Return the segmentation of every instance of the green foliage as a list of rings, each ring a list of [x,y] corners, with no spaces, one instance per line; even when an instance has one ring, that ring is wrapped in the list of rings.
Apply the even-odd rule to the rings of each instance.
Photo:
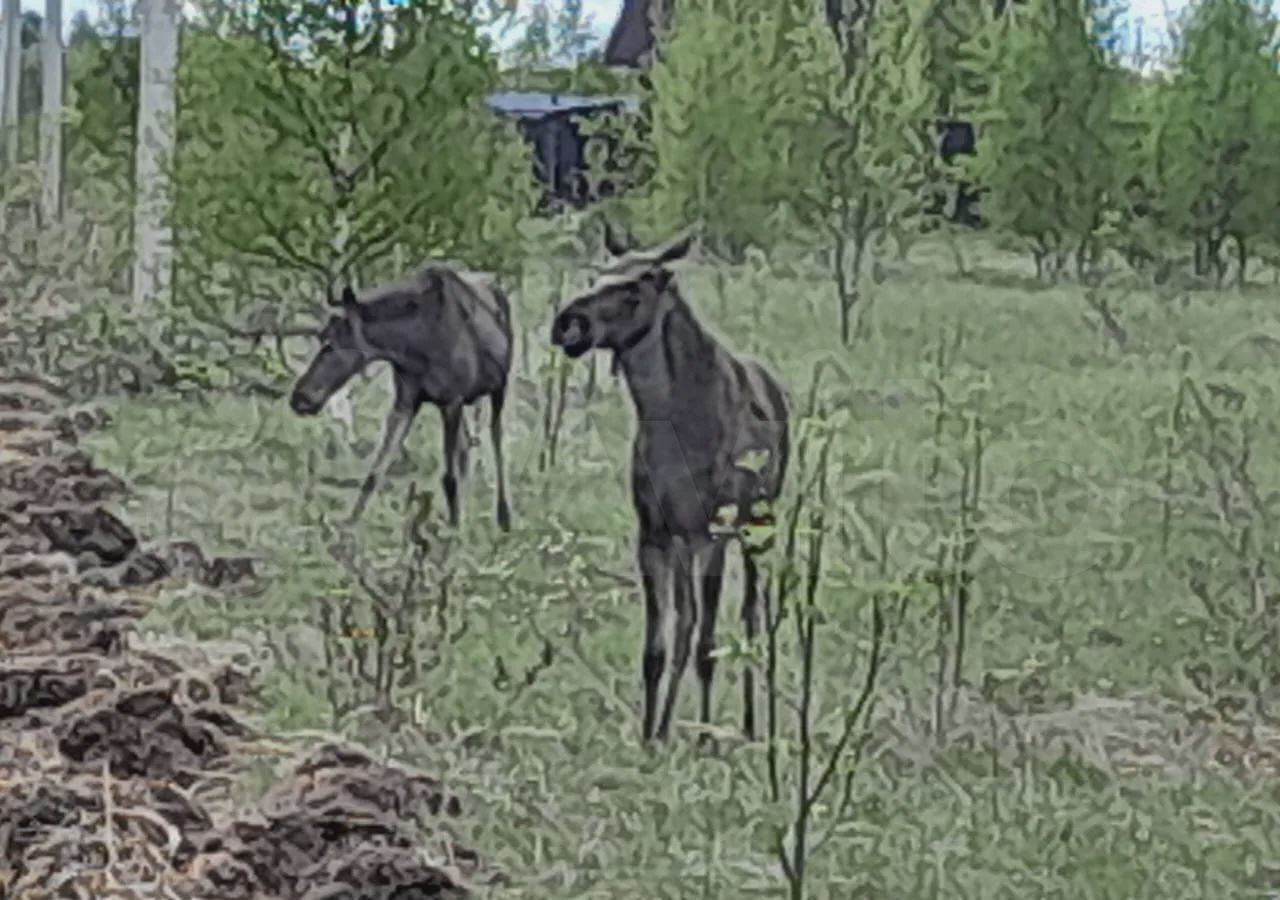
[[[1224,269],[1218,257],[1223,240],[1229,236],[1243,243],[1264,235],[1275,237],[1279,208],[1273,186],[1280,183],[1280,76],[1276,70],[1277,35],[1275,17],[1246,0],[1204,0],[1193,8],[1178,31],[1177,71],[1164,93],[1152,150],[1156,182],[1173,230],[1202,244],[1221,277]]]
[[[546,0],[535,0],[527,17],[522,35],[510,52],[516,64],[522,66],[546,65],[553,53],[552,16]]]
[[[812,808],[811,897],[1087,897],[1163,900],[1264,896],[1277,885],[1273,730],[1246,707],[1238,730],[1252,766],[1222,765],[1234,728],[1215,716],[1217,700],[1246,698],[1275,662],[1270,584],[1236,554],[1247,528],[1251,563],[1273,559],[1278,458],[1264,449],[1279,424],[1273,377],[1278,335],[1257,327],[1259,306],[1276,292],[1215,292],[1173,317],[1153,292],[1137,290],[1125,310],[1137,340],[1122,365],[1098,349],[1073,286],[1028,293],[1009,277],[1023,262],[972,243],[976,272],[1005,274],[1002,280],[956,281],[927,242],[901,277],[885,281],[877,329],[845,376],[831,370],[816,393],[827,422],[797,414],[791,483],[776,505],[778,545],[801,495],[827,528],[800,525],[798,561],[825,535],[809,735],[820,765],[838,738],[866,679],[871,592],[883,581],[886,655],[860,763],[838,766],[831,787]],[[772,838],[785,824],[759,771],[768,747],[738,740],[743,652],[723,653],[714,696],[715,753],[695,747],[696,681],[685,683],[673,744],[655,753],[637,746],[639,608],[628,479],[617,471],[635,425],[619,385],[605,376],[587,400],[585,364],[572,366],[558,464],[538,472],[542,427],[535,372],[549,304],[564,288],[533,265],[517,312],[520,344],[536,348],[513,379],[505,442],[517,524],[504,535],[492,523],[492,470],[482,430],[461,529],[446,567],[429,566],[402,602],[404,530],[410,482],[438,498],[439,428],[420,421],[405,475],[392,474],[354,536],[365,589],[327,548],[332,536],[318,520],[344,515],[369,461],[340,443],[327,455],[328,422],[294,417],[281,402],[226,392],[195,401],[129,397],[109,406],[116,424],[86,440],[87,450],[134,487],[126,518],[142,534],[197,540],[208,551],[261,558],[262,587],[248,602],[177,585],[150,605],[149,630],[247,642],[264,662],[265,727],[334,728],[333,711],[375,699],[377,662],[388,660],[395,714],[364,706],[338,723],[341,733],[444,777],[466,802],[453,828],[506,869],[510,898],[786,896]],[[716,276],[732,299],[751,297],[754,273],[691,261],[680,273],[691,303],[730,341],[773,364],[804,410],[813,360],[844,355],[826,317],[807,312],[827,296],[810,271],[764,273],[766,304],[717,306]],[[904,574],[933,565],[940,542],[958,531],[971,416],[981,413],[985,450],[962,679],[948,708],[945,745],[930,732],[939,641],[939,591]],[[801,580],[779,639],[779,758],[792,785],[798,770],[796,625],[810,621]],[[1204,362],[1189,371],[1217,424],[1186,400],[1186,415],[1174,416],[1180,333]],[[727,650],[741,645],[739,562],[731,552],[717,640]],[[355,385],[356,433],[373,441],[389,399],[381,382]],[[833,435],[827,505],[805,488],[817,451]],[[1212,613],[1188,583],[1193,559],[1206,562]],[[1233,414],[1209,383],[1246,392],[1245,406]],[[1174,506],[1168,554],[1160,552],[1165,498]],[[1165,424],[1173,421],[1171,479],[1165,480]],[[1229,488],[1231,517],[1219,517],[1219,476]],[[1258,487],[1266,514],[1254,507],[1243,473]],[[1264,648],[1245,661],[1233,643]],[[553,666],[538,672],[549,641]],[[1247,432],[1254,452],[1241,470]],[[945,361],[931,344],[945,336]]]
[[[530,10],[523,18],[523,30],[520,37],[506,54],[512,63],[519,68],[538,68],[547,67],[557,71],[578,66],[587,58],[589,49],[596,39],[592,31],[591,17],[584,12],[582,0],[565,0],[557,5],[559,10],[553,15],[547,0],[534,0]],[[547,66],[553,61],[558,64],[553,67]]]
[[[97,28],[91,27],[85,18],[77,18],[67,53],[66,69],[67,105],[72,115],[72,125],[67,131],[67,165],[68,187],[74,191],[81,184],[106,181],[123,194],[131,188],[135,129],[137,116],[138,39],[124,33],[127,11],[118,3],[105,4],[102,24]]]
[[[772,248],[785,230],[779,227],[779,208],[796,196],[808,174],[796,158],[796,110],[803,84],[789,40],[794,23],[784,7],[766,10],[748,0],[692,0],[679,4],[673,32],[666,38],[661,56],[652,68],[648,112],[649,137],[656,167],[649,190],[636,210],[641,240],[659,240],[694,221],[702,221],[707,244],[730,257],[739,257],[747,245]]]
[[[1199,605],[1189,616],[1204,637],[1202,649],[1185,667],[1194,700],[1231,715],[1246,710],[1274,720],[1273,688],[1280,683],[1280,631],[1274,624],[1280,601],[1268,562],[1280,540],[1274,524],[1278,497],[1258,482],[1253,450],[1259,437],[1273,427],[1259,410],[1274,408],[1275,393],[1268,379],[1239,373],[1206,377],[1189,352],[1184,353],[1184,373],[1168,403],[1166,420],[1158,432],[1166,443],[1165,517],[1161,544]]]
[[[1093,34],[1093,18],[1086,0],[1030,0],[1013,14],[997,23],[999,39],[988,42],[985,60],[992,72],[991,92],[980,119],[982,128],[974,170],[979,182],[991,190],[982,207],[992,225],[1029,242],[1039,272],[1048,264],[1056,272],[1070,251],[1090,255],[1117,175],[1114,163],[1116,136],[1112,123],[1116,78]]]
[[[849,310],[857,300],[857,288],[870,242],[893,231],[903,235],[920,212],[934,162],[932,118],[938,103],[938,91],[929,83],[930,51],[927,26],[936,6],[934,0],[916,0],[883,6],[869,20],[861,20],[838,38],[823,18],[814,17],[795,37],[796,74],[802,84],[802,126],[793,163],[810,175],[794,200],[799,217],[832,250],[834,274],[840,295],[841,329],[846,341],[850,340]]]
[[[1115,150],[1112,160],[1117,188],[1113,195],[1108,223],[1112,230],[1107,243],[1124,253],[1130,264],[1140,271],[1149,263],[1155,263],[1154,275],[1163,281],[1171,271],[1173,244],[1164,226],[1165,219],[1152,175],[1154,164],[1154,137],[1160,116],[1160,83],[1131,72],[1120,72],[1117,80],[1112,121],[1115,139]]]
[[[311,274],[321,285],[352,269],[369,279],[387,275],[394,257],[411,265],[428,256],[448,257],[470,265],[505,271],[520,259],[518,224],[532,207],[534,192],[526,147],[511,126],[496,119],[482,101],[495,82],[495,64],[469,18],[428,0],[380,10],[364,22],[335,13],[331,4],[300,0],[276,0],[253,9],[223,12],[214,29],[189,33],[181,65],[177,219],[182,233],[187,286],[205,294],[215,265]]]
[[[984,66],[969,65],[972,57],[982,58],[985,54],[978,50],[984,37],[989,37],[989,28],[994,6],[987,0],[954,0],[934,3],[934,13],[925,25],[929,43],[930,81],[937,89],[938,111],[943,116],[965,116],[971,113],[974,105],[985,96],[989,75]]]
[[[559,13],[555,19],[553,32],[555,40],[556,55],[564,59],[576,62],[584,58],[595,39],[591,27],[591,17],[584,12],[582,0],[562,0]]]
[[[607,67],[597,60],[586,58],[571,66],[533,67],[514,66],[500,73],[500,84],[505,89],[564,93],[615,95],[619,94],[636,95],[640,93],[639,75],[634,71]]]

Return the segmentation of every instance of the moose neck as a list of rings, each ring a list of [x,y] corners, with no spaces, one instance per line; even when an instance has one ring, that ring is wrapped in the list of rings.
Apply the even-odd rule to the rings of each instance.
[[[424,357],[423,322],[408,312],[398,315],[389,310],[377,310],[383,314],[365,315],[360,324],[360,330],[369,360],[386,362],[401,369],[411,370],[421,366]]]
[[[668,296],[668,307],[640,341],[616,353],[638,415],[642,419],[674,420],[673,413],[678,409],[688,410],[697,400],[715,367],[716,343],[697,321],[687,303],[673,291]]]

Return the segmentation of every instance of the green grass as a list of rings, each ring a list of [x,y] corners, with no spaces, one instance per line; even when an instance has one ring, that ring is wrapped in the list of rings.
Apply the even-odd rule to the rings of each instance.
[[[839,348],[833,296],[818,272],[730,270],[722,293],[708,268],[686,267],[686,295],[728,343],[773,365],[803,406],[817,361],[836,359],[819,395],[827,408],[848,411],[836,447],[817,691],[823,734],[856,693],[866,665],[868,549],[887,528],[891,577],[931,561],[939,537],[953,526],[961,463],[972,447],[965,417],[978,416],[983,434],[983,523],[961,694],[944,743],[928,731],[936,666],[936,601],[929,595],[912,602],[883,669],[868,755],[854,778],[851,813],[811,861],[811,898],[1259,898],[1280,887],[1276,782],[1211,765],[1222,726],[1192,726],[1186,712],[1243,696],[1246,718],[1262,725],[1267,659],[1247,660],[1223,642],[1266,626],[1239,588],[1224,593],[1225,612],[1210,616],[1188,587],[1188,560],[1203,559],[1216,586],[1236,576],[1222,521],[1195,496],[1199,478],[1212,496],[1211,471],[1182,449],[1173,454],[1175,515],[1163,550],[1164,427],[1177,400],[1180,347],[1192,350],[1191,377],[1246,392],[1244,413],[1221,412],[1217,449],[1239,417],[1249,418],[1261,511],[1233,508],[1264,564],[1275,558],[1275,356],[1265,341],[1236,341],[1275,322],[1280,290],[1259,288],[1170,298],[1138,290],[1116,303],[1132,343],[1121,351],[1088,321],[1080,287],[1034,288],[1021,273],[1030,265],[984,247],[973,277],[958,277],[944,248],[926,243],[876,287],[867,338],[850,350]],[[763,750],[726,738],[717,754],[698,751],[687,728],[658,754],[637,747],[641,608],[631,583],[633,520],[627,493],[630,405],[601,358],[596,397],[581,403],[587,365],[574,365],[556,466],[539,472],[550,272],[531,273],[517,299],[523,327],[505,433],[515,527],[506,537],[495,528],[487,428],[474,452],[461,529],[447,554],[436,501],[436,545],[408,602],[417,668],[393,694],[399,709],[417,711],[394,727],[359,711],[335,723],[332,705],[370,702],[369,679],[349,669],[373,643],[324,633],[325,611],[350,596],[355,625],[368,623],[373,604],[325,549],[335,538],[323,523],[346,513],[366,463],[333,439],[328,421],[295,419],[281,403],[227,396],[198,401],[123,400],[93,449],[137,489],[126,515],[152,538],[193,538],[212,551],[262,556],[268,588],[248,599],[175,591],[149,624],[160,630],[247,642],[263,655],[271,727],[338,729],[444,776],[465,798],[461,835],[512,873],[506,897],[777,897],[784,889],[770,840],[781,813],[764,802]],[[426,409],[409,438],[416,470],[385,485],[356,534],[357,552],[377,578],[400,574],[408,482],[438,491],[439,418]],[[944,381],[950,409],[937,444],[931,362],[940,339],[953,342],[959,326],[964,336]],[[732,731],[741,717],[737,665],[724,663],[717,680],[717,723]],[[357,390],[358,431],[374,440],[389,398],[381,381]],[[737,564],[733,556],[719,633],[726,644],[739,635]],[[1210,446],[1204,422],[1182,424],[1180,442]],[[1197,692],[1186,668],[1209,664],[1215,687]],[[693,672],[682,693],[683,716],[694,716]],[[936,448],[942,476],[934,490],[924,482]],[[441,587],[448,587],[447,622],[438,620]]]

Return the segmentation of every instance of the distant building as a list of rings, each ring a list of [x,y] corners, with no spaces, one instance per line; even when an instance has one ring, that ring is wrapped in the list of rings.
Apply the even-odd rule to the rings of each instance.
[[[637,111],[640,103],[635,98],[600,96],[596,97],[538,92],[499,92],[489,96],[486,103],[498,114],[515,121],[534,152],[535,174],[545,186],[548,200],[557,200],[578,208],[610,191],[608,184],[594,191],[587,178],[586,147],[588,139],[579,127],[581,120],[602,114]]]

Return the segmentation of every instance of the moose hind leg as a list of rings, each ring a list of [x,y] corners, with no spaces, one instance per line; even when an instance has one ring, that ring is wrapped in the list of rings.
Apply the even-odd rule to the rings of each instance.
[[[676,554],[673,576],[674,585],[673,598],[675,609],[675,631],[672,652],[672,657],[663,709],[656,736],[661,740],[667,740],[677,703],[681,681],[690,657],[697,612],[691,556],[682,551]]]
[[[714,653],[716,644],[715,633],[719,602],[722,589],[726,550],[726,544],[716,543],[706,553],[706,563],[701,575],[702,589],[701,606],[698,622],[698,636],[695,665],[700,684],[701,700],[701,723],[708,726],[711,722],[713,681],[716,664]],[[708,736],[704,731],[700,740],[704,743]]]
[[[490,422],[491,440],[495,462],[497,499],[496,514],[498,525],[503,532],[510,531],[510,511],[506,494],[505,473],[502,445],[502,414],[505,396],[505,389],[499,389],[490,396]]]
[[[665,549],[642,539],[637,553],[645,604],[645,629],[642,656],[642,674],[644,689],[644,701],[642,727],[642,739],[647,742],[654,737],[657,702],[660,684],[666,665],[665,623],[671,579],[669,554]]]
[[[466,461],[463,443],[464,419],[464,407],[460,404],[442,408],[444,451],[444,473],[442,477],[442,485],[448,509],[449,525],[456,527],[459,521],[459,489],[460,478],[465,477]]]

